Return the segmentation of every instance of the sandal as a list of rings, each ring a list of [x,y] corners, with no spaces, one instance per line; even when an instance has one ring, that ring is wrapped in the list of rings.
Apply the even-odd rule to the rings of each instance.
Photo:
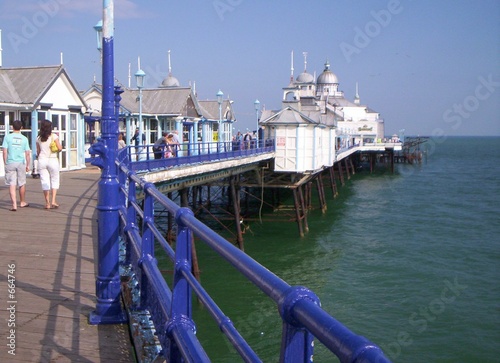
[[[52,204],[51,208],[54,209],[56,209],[60,206],[57,204]]]
[[[17,208],[12,208],[9,210],[13,212],[17,211]]]

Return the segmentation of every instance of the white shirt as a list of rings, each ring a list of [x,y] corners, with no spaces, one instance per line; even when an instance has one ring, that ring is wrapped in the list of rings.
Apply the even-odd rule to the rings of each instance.
[[[50,149],[50,144],[54,139],[54,141],[59,139],[58,135],[54,133],[51,133],[51,134],[45,142],[40,141],[40,135],[37,139],[37,143],[39,146],[40,151],[38,155],[38,158],[57,158],[57,153],[52,153]]]

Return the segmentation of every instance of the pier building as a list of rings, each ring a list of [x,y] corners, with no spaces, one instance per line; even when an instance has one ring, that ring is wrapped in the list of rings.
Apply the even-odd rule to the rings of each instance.
[[[330,62],[326,61],[324,70],[316,79],[305,69],[294,81],[293,70],[289,85],[283,88],[282,108],[278,110],[263,110],[259,124],[264,130],[264,134],[266,138],[276,139],[276,150],[275,171],[292,172],[314,172],[334,165],[338,152],[356,145],[382,143],[384,136],[384,121],[379,114],[361,103],[357,87],[355,98],[351,101],[346,98],[343,91],[339,90],[339,82],[337,77],[330,69]]]
[[[80,169],[85,167],[83,120],[85,109],[85,102],[71,80],[63,65],[55,66],[15,67],[4,68],[0,66],[0,146],[4,136],[11,131],[11,123],[15,120],[22,120],[23,127],[21,132],[28,138],[33,155],[32,160],[36,160],[36,141],[40,120],[48,119],[52,122],[54,131],[58,134],[63,148],[59,155],[60,170]],[[4,175],[3,161],[0,157],[0,176]]]
[[[141,113],[145,138],[145,144],[153,144],[165,132],[177,131],[180,142],[188,144],[203,142],[229,142],[232,138],[233,124],[237,121],[233,107],[233,101],[228,98],[217,100],[199,100],[194,86],[182,87],[177,79],[170,72],[158,87],[142,89],[142,109],[139,110],[139,88],[122,87],[119,115],[119,129],[124,135],[128,146],[135,129],[139,127],[139,113]],[[88,111],[85,117],[86,125],[86,157],[89,158],[88,149],[100,133],[100,107],[102,96],[102,86],[94,82],[82,95],[88,107]]]
[[[325,185],[330,187],[335,198],[338,192],[337,183],[343,185],[356,171],[356,167],[362,160],[370,163],[370,171],[381,161],[394,168],[394,151],[401,150],[402,144],[396,139],[384,140],[384,122],[379,113],[362,104],[356,86],[356,94],[353,101],[348,100],[339,88],[338,78],[330,69],[328,60],[323,71],[317,78],[307,72],[305,61],[304,71],[295,78],[292,71],[289,84],[283,88],[281,110],[263,110],[259,122],[259,139],[248,141],[230,140],[230,130],[224,129],[228,136],[223,136],[223,142],[209,150],[199,145],[218,140],[213,135],[210,119],[217,120],[214,115],[221,106],[215,101],[204,101],[192,102],[189,115],[185,106],[178,112],[169,111],[173,116],[172,120],[209,126],[195,133],[183,125],[185,149],[186,160],[158,162],[150,159],[136,164],[132,167],[146,180],[155,184],[159,189],[184,206],[190,206],[197,214],[207,210],[206,206],[219,204],[225,215],[209,214],[220,221],[224,219],[235,227],[235,242],[243,249],[244,222],[252,221],[254,217],[248,207],[252,201],[272,207],[274,211],[287,210],[293,212],[286,217],[297,222],[300,236],[308,231],[307,215],[313,204],[312,194],[314,185],[318,194],[319,208],[326,212],[326,200]],[[134,103],[137,91],[126,89],[122,109],[135,116]],[[231,101],[227,100],[222,115],[225,124],[230,128],[232,115]],[[285,189],[293,193],[293,205],[289,207],[281,205],[282,195]],[[152,89],[150,98],[158,97],[159,103],[161,89]],[[172,91],[183,89],[176,85],[165,89],[171,92],[169,97],[174,97]],[[197,154],[207,154],[200,164]],[[196,101],[195,95],[191,90],[190,99]],[[207,121],[198,121],[203,116]]]

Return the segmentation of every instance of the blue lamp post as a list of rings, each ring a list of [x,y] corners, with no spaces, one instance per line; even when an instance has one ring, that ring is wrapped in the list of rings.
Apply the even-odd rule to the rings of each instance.
[[[121,292],[119,269],[119,186],[115,161],[116,157],[118,130],[118,122],[115,115],[115,108],[113,42],[113,0],[103,0],[102,45],[102,97],[101,140],[90,148],[89,153],[99,155],[92,163],[101,169],[101,175],[98,185],[98,201],[97,205],[98,229],[98,249],[97,253],[98,261],[96,284],[96,295],[97,301],[95,310],[89,314],[89,324],[110,324],[123,323],[127,321],[127,317],[121,306],[120,298]]]
[[[254,102],[254,106],[256,113],[256,136],[259,141],[259,116],[260,106],[260,102],[257,98]]]
[[[219,143],[223,142],[222,137],[222,109],[223,93],[219,88],[219,90],[216,95],[218,104],[219,106],[219,113],[218,132],[218,143]]]
[[[135,74],[137,87],[139,91],[139,129],[138,142],[139,146],[138,151],[140,154],[138,159],[143,159],[142,150],[144,130],[142,115],[142,90],[144,86],[144,79],[146,75],[144,71],[140,67],[140,58],[138,61],[138,70]]]

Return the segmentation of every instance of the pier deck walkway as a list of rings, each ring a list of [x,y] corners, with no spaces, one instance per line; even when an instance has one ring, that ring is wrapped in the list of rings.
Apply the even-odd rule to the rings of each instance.
[[[95,307],[95,275],[97,220],[96,208],[100,170],[92,166],[86,169],[61,173],[61,187],[58,197],[59,209],[44,210],[44,201],[39,179],[27,178],[27,200],[31,206],[13,212],[9,211],[11,206],[8,189],[0,177],[0,362],[135,362],[127,325],[88,325],[88,315]],[[7,345],[15,341],[15,356],[8,352],[13,350]],[[15,291],[8,289],[9,278],[15,285]],[[9,265],[16,266],[9,271]],[[13,335],[10,329],[16,329]]]

